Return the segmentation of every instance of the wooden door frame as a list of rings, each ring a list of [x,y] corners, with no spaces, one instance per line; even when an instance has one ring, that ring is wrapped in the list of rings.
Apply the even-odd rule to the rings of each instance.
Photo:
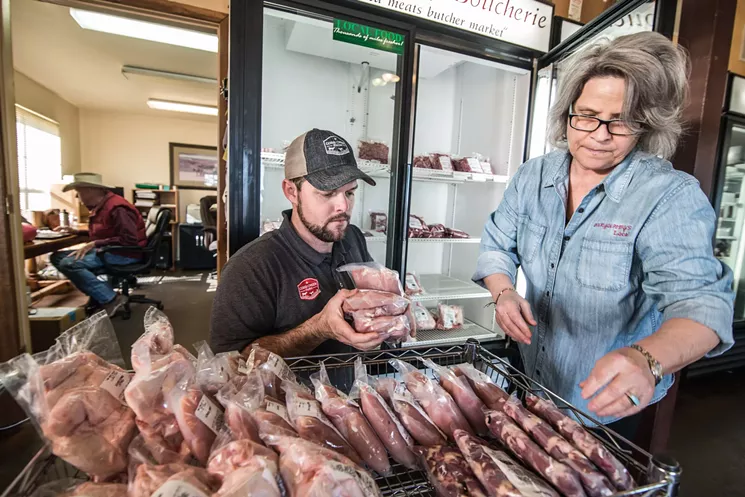
[[[30,347],[29,327],[25,299],[25,278],[22,235],[18,189],[15,125],[15,101],[14,74],[10,26],[11,12],[10,0],[0,0],[0,159],[2,163],[0,169],[0,318],[5,331],[0,334],[0,361],[5,361]],[[166,0],[37,0],[69,7],[87,7],[127,13],[214,28],[219,38],[219,65],[218,82],[227,77],[229,36],[227,32],[229,15],[225,13],[176,3]],[[222,146],[218,146],[220,157],[218,175],[223,180],[218,185],[218,202],[219,212],[225,211],[222,196],[225,186],[225,162],[222,158]],[[226,127],[226,102],[218,96],[219,112],[217,144],[221,144]],[[227,256],[226,244],[227,231],[224,227],[224,222],[218,226],[218,240]]]

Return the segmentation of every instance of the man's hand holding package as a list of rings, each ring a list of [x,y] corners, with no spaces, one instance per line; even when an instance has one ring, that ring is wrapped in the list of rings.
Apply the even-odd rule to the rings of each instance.
[[[316,316],[319,321],[318,326],[327,333],[327,338],[333,339],[361,350],[371,350],[378,346],[385,340],[386,336],[374,332],[366,333],[360,333],[356,331],[345,321],[342,306],[346,299],[356,294],[359,290],[340,290],[326,305],[321,313]]]

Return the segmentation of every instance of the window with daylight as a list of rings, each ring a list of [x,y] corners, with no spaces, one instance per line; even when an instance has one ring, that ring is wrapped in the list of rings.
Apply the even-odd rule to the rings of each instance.
[[[62,177],[61,166],[61,142],[58,123],[24,107],[16,105],[18,171],[20,198],[20,207],[22,211],[37,211],[49,209],[51,204],[50,188],[52,184],[61,182]]]

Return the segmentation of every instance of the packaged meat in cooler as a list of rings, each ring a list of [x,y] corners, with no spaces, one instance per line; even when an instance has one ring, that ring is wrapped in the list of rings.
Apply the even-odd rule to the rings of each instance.
[[[446,232],[447,228],[442,224],[430,224],[426,233],[426,238],[446,238]]]
[[[274,466],[276,474],[276,467],[278,463],[277,454],[272,450],[264,446],[248,440],[232,440],[219,447],[213,449],[208,461],[207,468],[208,472],[217,477],[222,481],[229,475],[240,468],[250,465],[258,459],[263,459],[267,466]]]
[[[576,473],[569,467],[555,460],[541,448],[517,425],[503,412],[491,411],[487,415],[487,424],[492,434],[519,459],[525,464],[541,475],[558,489],[565,497],[586,497],[583,487]]]
[[[454,171],[450,156],[446,154],[440,154],[436,153],[434,154],[430,154],[430,157],[432,165],[432,169],[436,169],[450,172]]]
[[[457,430],[454,435],[458,448],[474,474],[482,484],[489,497],[522,497],[523,495],[510,481],[509,479],[485,450],[488,446],[486,442],[461,430]]]
[[[218,478],[210,474],[206,469],[179,463],[160,465],[153,465],[146,463],[132,465],[129,487],[129,497],[209,497],[219,488],[220,482]]]
[[[356,311],[351,314],[355,331],[362,333],[376,333],[380,335],[384,335],[387,342],[396,342],[406,338],[410,335],[412,327],[410,319],[407,314],[392,316],[368,317],[366,313],[370,310],[364,310],[362,311]]]
[[[445,232],[444,237],[447,238],[466,239],[471,238],[469,234],[461,230],[445,227]]]
[[[371,230],[382,233],[386,233],[387,229],[387,214],[382,212],[371,211],[370,214],[371,223],[370,228]]]
[[[61,334],[49,350],[35,355],[23,354],[0,365],[0,377],[6,389],[24,410],[51,448],[52,452],[80,470],[101,481],[126,471],[127,447],[136,434],[135,415],[125,403],[122,393],[130,380],[130,375],[119,366],[123,361],[115,333],[106,312],[101,312]]]
[[[418,295],[424,293],[424,290],[415,272],[407,272],[405,278],[405,292],[407,296],[414,295]]]
[[[220,406],[197,386],[193,377],[183,380],[174,388],[166,394],[165,398],[169,409],[175,416],[181,433],[193,456],[203,465],[207,462],[211,447],[217,435],[224,425],[224,414]]]
[[[428,237],[428,227],[426,223],[422,217],[416,215],[410,214],[409,219],[408,238],[423,238]]]
[[[359,356],[355,362],[355,381],[349,395],[350,398],[358,399],[363,413],[392,458],[401,464],[411,469],[415,469],[417,465],[416,457],[411,450],[413,446],[413,440],[386,402],[373,386],[375,380],[367,375],[366,367]]]
[[[284,401],[284,392],[282,388],[282,382],[287,381],[296,382],[296,377],[281,357],[259,346],[254,344],[251,348],[246,364],[246,368],[250,369],[255,368],[259,371],[265,387],[265,393],[270,396]]]
[[[388,164],[389,148],[384,142],[371,140],[360,140],[358,153],[359,159],[364,160],[378,161],[382,164]]]
[[[430,156],[426,155],[422,155],[418,156],[415,156],[413,163],[413,167],[417,168],[428,169],[432,169],[432,161]]]
[[[286,392],[287,410],[290,421],[300,437],[322,446],[336,451],[352,460],[358,464],[362,464],[362,459],[350,445],[323,412],[321,405],[314,397],[312,393],[300,385],[289,382],[285,382],[283,386]],[[265,443],[270,444],[268,440],[264,439]]]
[[[440,497],[486,497],[487,495],[484,489],[472,472],[468,464],[458,449],[444,445],[437,445],[428,447],[415,447],[415,452],[419,455],[422,462],[422,466],[425,470],[431,483]]]
[[[488,408],[494,410],[501,410],[505,402],[508,400],[509,396],[505,391],[496,384],[492,378],[477,369],[472,364],[466,363],[457,365],[453,368],[456,372],[460,372],[468,381],[474,391]]]
[[[451,159],[454,170],[460,172],[468,172],[466,173],[475,172],[471,168],[471,166],[468,161],[468,158],[465,158],[457,156],[452,156]],[[478,172],[481,172],[480,167]]]
[[[314,385],[316,398],[320,403],[324,413],[367,465],[381,475],[390,475],[390,465],[385,447],[362,413],[358,404],[331,385],[324,363],[321,363],[320,371],[311,375],[311,379]]]
[[[423,359],[422,362],[428,368],[430,368],[439,379],[440,384],[452,397],[468,421],[474,432],[479,435],[484,435],[488,434],[484,413],[485,407],[483,403],[470,386],[465,378],[460,377],[452,370],[446,367],[441,366],[428,359]]]
[[[349,264],[339,267],[336,271],[343,272],[348,272],[351,276],[355,284],[356,288],[366,290],[375,290],[392,293],[398,295],[404,295],[403,289],[398,272],[387,268],[379,263],[371,262],[366,263],[359,263]]]
[[[453,434],[456,429],[462,429],[472,434],[470,425],[451,396],[443,388],[412,365],[399,359],[392,359],[388,362],[400,373],[407,388],[440,430],[453,440]]]
[[[440,330],[450,330],[462,327],[464,323],[463,309],[462,306],[442,304],[438,304],[438,308],[436,328]]]
[[[344,301],[342,305],[342,310],[346,313],[350,313],[361,311],[371,311],[360,316],[372,317],[387,316],[394,316],[404,314],[409,306],[409,300],[399,294],[374,290],[359,290]]]
[[[586,457],[550,427],[550,425],[524,408],[516,397],[511,397],[504,405],[503,411],[528,433],[548,454],[558,461],[567,465],[577,473],[583,486],[590,497],[605,497],[613,495],[615,491],[610,481],[596,469]]]
[[[301,439],[285,437],[276,437],[272,444],[280,453],[280,472],[288,490],[288,494],[293,497],[383,497],[372,477],[358,466],[354,461],[332,450]]]
[[[425,330],[430,330],[435,329],[436,325],[435,319],[431,312],[420,302],[414,302],[411,304],[417,327],[417,328]]]
[[[618,490],[628,490],[634,487],[634,482],[629,472],[617,458],[599,441],[584,429],[581,425],[559,410],[554,403],[529,393],[526,397],[526,405],[533,412],[551,424],[561,434],[602,470],[610,479]]]

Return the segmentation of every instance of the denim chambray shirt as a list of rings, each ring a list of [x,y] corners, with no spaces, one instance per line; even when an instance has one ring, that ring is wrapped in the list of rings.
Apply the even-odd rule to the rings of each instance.
[[[708,356],[720,354],[733,345],[732,323],[733,313],[732,271],[714,257],[712,245],[715,212],[693,176],[674,170],[668,161],[635,150],[596,187],[587,194],[566,224],[570,154],[560,149],[522,164],[506,189],[502,202],[486,221],[474,281],[483,285],[483,278],[496,272],[510,276],[514,284],[518,265],[528,281],[526,297],[539,324],[532,329],[531,345],[519,345],[527,374],[580,409],[589,413],[578,384],[588,377],[597,360],[609,352],[634,343],[654,333],[666,319],[687,318],[709,327],[720,337],[720,343]],[[666,375],[655,391],[652,403],[661,400],[673,382],[672,375]],[[606,417],[598,420],[607,424],[618,418]]]

